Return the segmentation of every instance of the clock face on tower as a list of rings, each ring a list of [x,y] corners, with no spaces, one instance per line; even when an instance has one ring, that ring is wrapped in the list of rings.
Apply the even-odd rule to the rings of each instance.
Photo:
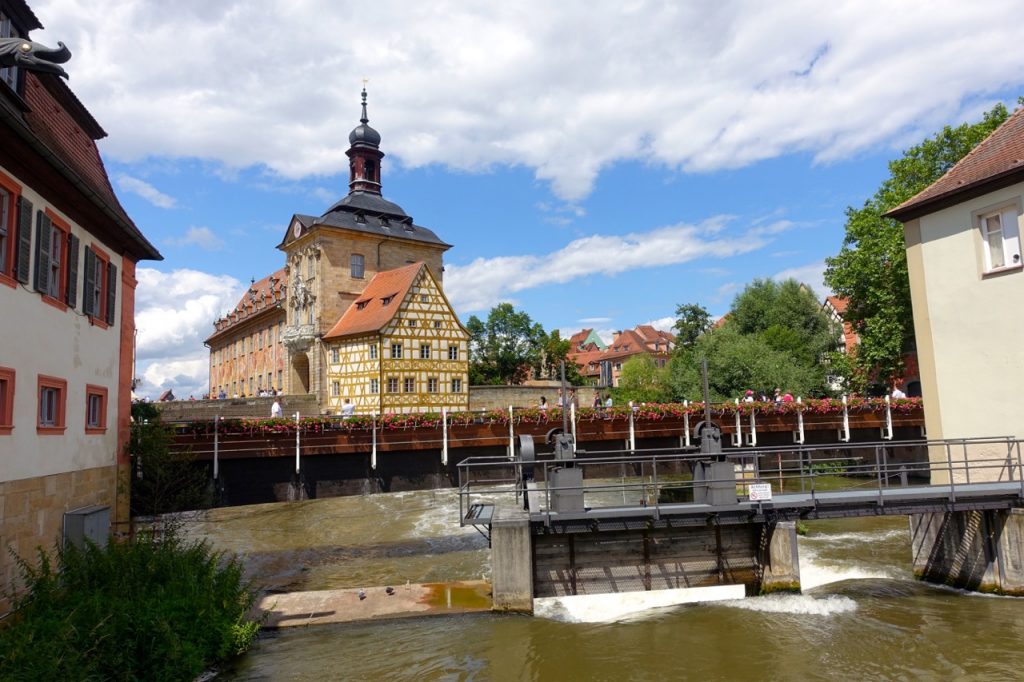
[[[301,235],[302,229],[302,225],[298,220],[293,223],[292,229],[293,237],[297,238]]]

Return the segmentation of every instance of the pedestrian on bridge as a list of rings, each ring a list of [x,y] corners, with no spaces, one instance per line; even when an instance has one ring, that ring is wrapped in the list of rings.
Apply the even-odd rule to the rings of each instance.
[[[282,409],[279,401],[275,398],[271,408],[271,418],[282,418]]]

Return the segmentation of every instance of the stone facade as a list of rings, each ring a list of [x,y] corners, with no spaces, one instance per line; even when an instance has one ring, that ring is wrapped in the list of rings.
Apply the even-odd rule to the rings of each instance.
[[[294,214],[278,247],[285,254],[285,268],[258,283],[227,318],[216,321],[217,331],[207,342],[211,347],[211,396],[223,388],[228,395],[257,392],[261,378],[288,394],[313,394],[324,413],[337,409],[338,395],[331,395],[338,374],[349,374],[348,370],[332,370],[329,355],[332,349],[322,340],[377,275],[422,262],[440,291],[442,285],[444,252],[450,247],[427,228],[414,224],[412,217],[381,195],[381,166],[380,135],[368,125],[364,90],[362,118],[349,137],[350,192],[319,216]],[[269,334],[270,344],[261,354],[259,342],[263,334]],[[277,281],[280,297],[273,290]]]
[[[205,341],[210,349],[210,397],[215,398],[222,392],[227,398],[258,395],[265,390],[284,390],[284,371],[287,364],[287,355],[282,341],[285,319],[284,301],[287,284],[284,269],[252,284],[232,311],[215,322],[215,332]]]
[[[91,505],[106,505],[116,509],[118,492],[116,466],[107,466],[10,481],[0,482],[0,547],[5,551],[0,563],[0,580],[5,589],[9,586],[20,587],[20,576],[16,565],[11,559],[9,552],[13,551],[17,556],[31,561],[35,559],[37,548],[52,550],[62,534],[65,512]],[[10,605],[0,597],[0,613],[6,612]],[[122,495],[127,501],[127,493]]]

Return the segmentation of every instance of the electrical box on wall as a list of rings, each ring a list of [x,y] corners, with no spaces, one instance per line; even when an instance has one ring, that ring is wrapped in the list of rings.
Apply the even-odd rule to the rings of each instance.
[[[93,505],[69,511],[64,514],[64,546],[73,545],[80,548],[85,546],[86,539],[98,545],[105,545],[110,534],[110,507],[103,505]]]

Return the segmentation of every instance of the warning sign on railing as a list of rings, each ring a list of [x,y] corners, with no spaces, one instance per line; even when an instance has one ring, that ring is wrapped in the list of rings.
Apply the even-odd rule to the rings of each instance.
[[[770,483],[755,483],[749,485],[749,497],[750,501],[770,501],[772,498],[772,489]]]

